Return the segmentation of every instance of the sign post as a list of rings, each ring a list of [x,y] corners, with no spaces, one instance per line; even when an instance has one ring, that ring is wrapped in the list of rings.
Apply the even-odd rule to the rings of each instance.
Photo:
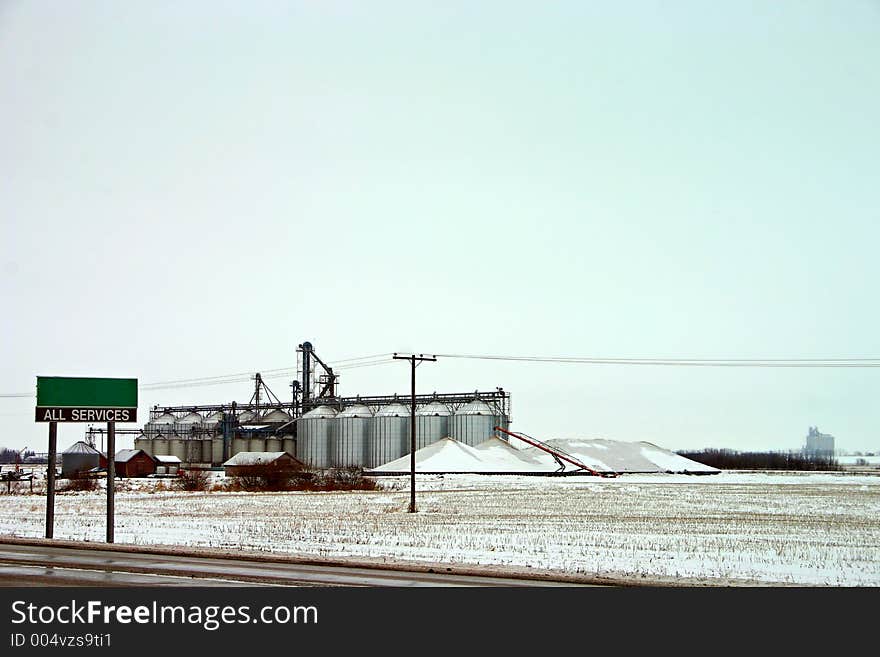
[[[49,423],[49,464],[47,480],[46,536],[53,539],[54,517],[55,475],[57,445],[57,422],[107,422],[108,433],[107,450],[107,543],[114,543],[115,485],[115,422],[137,422],[137,379],[86,378],[64,377],[41,377],[37,376],[37,403],[35,411],[35,421]]]
[[[57,454],[57,422],[50,422],[49,429],[48,463],[47,474],[47,495],[46,518],[46,527],[45,536],[49,539],[53,538],[54,522],[54,511],[55,481]]]

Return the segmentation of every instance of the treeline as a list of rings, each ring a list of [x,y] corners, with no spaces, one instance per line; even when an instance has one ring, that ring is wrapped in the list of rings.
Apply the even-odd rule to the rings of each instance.
[[[805,454],[801,452],[743,452],[727,449],[711,449],[707,448],[699,451],[677,451],[679,455],[706,465],[722,469],[787,470],[822,471],[843,469],[833,457]]]
[[[17,462],[23,463],[26,458],[35,454],[33,451],[26,451],[20,454],[18,450],[7,448],[0,448],[0,464],[13,464]]]

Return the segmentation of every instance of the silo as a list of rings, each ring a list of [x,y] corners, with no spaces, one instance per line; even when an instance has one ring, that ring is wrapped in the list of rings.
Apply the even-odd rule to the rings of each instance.
[[[322,405],[314,408],[297,420],[296,458],[310,466],[318,468],[326,468],[330,466],[330,443],[335,430],[334,419],[336,415],[336,411],[330,407]]]
[[[186,441],[178,435],[176,433],[169,441],[169,454],[178,457],[181,462],[187,462],[187,458]]]
[[[204,425],[214,427],[220,423],[223,419],[223,411],[217,411],[213,413],[206,416],[203,422]]]
[[[296,454],[296,442],[292,435],[286,433],[282,438],[282,450],[288,453],[293,456],[297,455]]]
[[[175,416],[168,411],[160,416],[149,421],[144,428],[146,434],[168,434],[173,431],[173,427],[177,420]]]
[[[417,450],[449,436],[449,421],[451,413],[446,405],[438,401],[433,401],[416,409],[416,446]],[[410,453],[408,444],[405,453]]]
[[[377,467],[409,453],[410,437],[410,409],[400,403],[396,403],[380,408],[372,420],[372,428],[368,445],[368,454],[367,467],[372,468]]]
[[[153,455],[171,455],[170,447],[170,443],[167,437],[160,433],[153,438]]]
[[[61,476],[65,478],[74,477],[95,468],[99,467],[101,455],[97,450],[86,443],[82,441],[78,441],[62,452],[62,471]]]
[[[331,463],[333,467],[365,467],[367,460],[367,448],[373,415],[372,411],[368,406],[361,404],[355,404],[345,409],[336,416],[335,423],[335,432],[331,442]]]
[[[202,448],[201,440],[197,438],[192,438],[187,435],[183,437],[185,459],[180,460],[185,463],[200,463],[202,460]]]
[[[479,444],[496,434],[493,428],[497,425],[504,426],[504,417],[488,404],[479,399],[474,400],[460,407],[452,418],[450,436],[459,441],[472,446]]]
[[[258,417],[256,413],[250,410],[246,410],[238,415],[238,420],[240,424],[256,423]]]
[[[279,437],[268,437],[265,442],[265,451],[270,452],[282,452],[282,439]]]
[[[266,452],[266,441],[265,437],[253,435],[248,440],[248,451],[255,452]]]
[[[249,451],[248,446],[248,440],[242,437],[237,433],[232,440],[230,457],[231,457],[240,452],[244,452]]]
[[[260,420],[261,423],[274,424],[283,424],[289,422],[293,418],[284,411],[279,409],[276,409],[263,415]]]
[[[213,442],[211,438],[201,438],[201,463],[212,463],[213,459]]]
[[[224,439],[222,434],[212,436],[211,443],[211,459],[212,465],[220,465],[224,462],[223,455]]]
[[[134,449],[136,450],[140,449],[148,454],[153,455],[153,444],[154,440],[150,438],[143,434],[142,434],[135,438],[134,443]]]

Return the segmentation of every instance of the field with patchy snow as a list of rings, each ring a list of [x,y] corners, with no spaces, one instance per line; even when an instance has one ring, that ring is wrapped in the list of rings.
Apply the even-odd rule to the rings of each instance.
[[[327,557],[365,557],[420,561],[510,565],[651,581],[698,581],[880,586],[880,477],[808,473],[771,474],[729,472],[703,477],[680,475],[626,475],[616,479],[456,475],[419,477],[418,514],[407,514],[408,478],[380,479],[387,490],[376,492],[287,493],[190,493],[154,491],[155,480],[124,481],[116,497],[117,516],[116,537],[119,543],[188,545],[291,553]],[[100,492],[59,494],[56,499],[56,538],[101,541],[104,535],[104,493]],[[44,497],[3,494],[0,534],[38,537],[44,534]]]

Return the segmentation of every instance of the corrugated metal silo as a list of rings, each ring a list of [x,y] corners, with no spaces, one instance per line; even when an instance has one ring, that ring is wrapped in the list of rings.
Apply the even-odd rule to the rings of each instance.
[[[237,435],[232,439],[230,458],[231,457],[240,452],[244,452],[248,451],[248,440]]]
[[[153,455],[170,455],[170,441],[164,434],[160,433],[154,437],[153,444]]]
[[[472,446],[479,444],[496,434],[493,427],[497,425],[504,426],[504,417],[488,404],[480,399],[476,399],[460,407],[452,418],[450,430],[450,436],[459,441]]]
[[[446,405],[438,401],[433,401],[424,405],[416,410],[416,448],[420,449],[449,436],[449,428],[451,412]],[[408,446],[405,453],[409,453]]]
[[[212,456],[213,446],[211,438],[200,438],[201,448],[201,463],[208,463],[212,462]]]
[[[211,439],[211,461],[213,465],[220,465],[224,462],[223,455],[224,438],[222,434],[216,435]]]
[[[288,453],[293,456],[297,455],[296,454],[296,442],[292,435],[287,434],[282,437],[282,450]]]
[[[202,463],[202,441],[197,438],[192,438],[188,437],[184,437],[184,452],[187,458],[182,460],[183,463]]]
[[[61,476],[67,478],[72,477],[97,467],[100,465],[101,454],[94,448],[82,441],[78,441],[62,452],[62,471]]]
[[[203,422],[206,425],[210,426],[214,426],[218,424],[222,421],[223,417],[223,411],[217,411],[213,413],[206,416]]]
[[[187,456],[186,441],[178,435],[176,434],[169,440],[169,451],[170,455],[178,457],[181,462],[187,462]]]
[[[297,420],[296,458],[310,466],[318,468],[325,468],[330,467],[330,443],[335,430],[335,422],[336,410],[324,405],[314,408]]]
[[[238,420],[240,424],[254,423],[258,418],[257,414],[253,411],[247,409],[238,415]]]
[[[355,404],[345,409],[336,416],[335,423],[335,433],[332,440],[331,457],[331,463],[333,467],[364,467],[367,461],[367,448],[373,415],[372,411],[367,405]]]
[[[261,423],[274,424],[282,424],[288,422],[293,418],[281,409],[276,409],[263,415],[260,421]]]
[[[148,422],[144,428],[145,432],[149,434],[167,434],[173,431],[173,427],[177,420],[177,418],[172,414],[167,412]]]
[[[144,433],[135,438],[134,443],[134,449],[140,449],[148,454],[153,455],[153,445],[154,441],[153,438],[147,437]]]
[[[377,467],[409,453],[410,435],[410,409],[400,403],[396,403],[380,408],[372,420],[372,428],[369,440],[367,467],[372,468]]]

